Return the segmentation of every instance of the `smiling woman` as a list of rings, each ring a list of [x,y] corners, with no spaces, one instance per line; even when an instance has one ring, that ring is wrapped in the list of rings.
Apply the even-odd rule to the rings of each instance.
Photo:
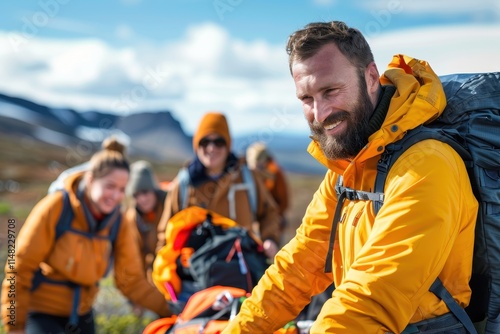
[[[106,142],[103,150],[94,154],[89,163],[89,169],[69,176],[65,181],[64,189],[48,195],[34,207],[17,236],[16,272],[11,276],[16,282],[16,295],[9,297],[10,282],[4,279],[2,298],[2,317],[7,330],[34,333],[65,332],[69,329],[85,333],[95,333],[92,307],[98,291],[98,283],[114,264],[114,276],[117,287],[128,299],[163,316],[170,313],[163,297],[147,280],[141,268],[141,261],[134,222],[121,215],[121,204],[129,177],[129,163],[123,153],[124,147],[115,138]],[[16,308],[15,321],[10,320],[7,307],[13,303]]]

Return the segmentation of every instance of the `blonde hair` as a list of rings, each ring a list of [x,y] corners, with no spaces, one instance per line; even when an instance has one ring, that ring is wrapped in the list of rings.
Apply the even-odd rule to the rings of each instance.
[[[251,170],[257,168],[258,163],[264,161],[268,160],[271,158],[266,146],[265,143],[261,142],[255,142],[248,147],[246,151],[246,158],[247,164]]]
[[[90,160],[90,165],[89,172],[91,173],[92,177],[96,179],[101,178],[107,175],[115,169],[123,169],[129,172],[130,170],[129,163],[125,155],[125,145],[120,142],[116,137],[111,137],[102,142],[102,150],[94,154]]]

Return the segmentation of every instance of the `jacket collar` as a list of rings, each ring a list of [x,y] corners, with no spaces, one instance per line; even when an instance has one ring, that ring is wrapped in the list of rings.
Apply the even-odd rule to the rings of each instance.
[[[206,173],[206,169],[197,156],[194,159],[187,167],[191,182],[194,187],[196,187],[206,182],[215,180],[221,178],[225,174],[237,168],[238,164],[238,159],[231,151],[227,158],[223,173],[219,177],[215,179],[211,177]]]

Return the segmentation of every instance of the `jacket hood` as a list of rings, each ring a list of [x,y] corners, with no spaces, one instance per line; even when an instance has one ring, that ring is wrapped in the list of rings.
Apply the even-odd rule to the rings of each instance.
[[[443,111],[446,105],[446,98],[439,78],[427,62],[399,54],[393,57],[386,70],[380,78],[380,84],[385,85],[392,85],[396,87],[396,91],[393,96],[385,119],[380,129],[371,135],[368,140],[368,144],[360,151],[353,161],[361,162],[378,155],[382,154],[386,146],[402,138],[406,132],[420,125],[428,123],[437,118]],[[328,160],[324,155],[317,141],[311,141],[307,151],[322,164],[338,173],[342,173],[353,162],[345,160]]]

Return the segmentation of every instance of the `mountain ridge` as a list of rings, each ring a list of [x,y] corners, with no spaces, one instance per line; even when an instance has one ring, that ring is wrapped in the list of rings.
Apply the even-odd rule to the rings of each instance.
[[[97,110],[85,111],[78,111],[68,108],[52,108],[23,98],[15,97],[0,93],[0,131],[10,136],[21,138],[26,137],[57,146],[70,148],[76,150],[86,151],[90,156],[90,151],[98,149],[103,139],[113,134],[126,141],[128,156],[145,159],[150,159],[156,162],[184,163],[193,157],[192,137],[183,130],[182,125],[173,115],[171,111],[167,110],[138,112],[121,116]],[[320,174],[326,170],[305,151],[310,140],[304,136],[284,135],[277,134],[265,143],[280,165],[286,170],[299,173],[310,174]],[[233,148],[240,148],[234,152],[239,155],[244,155],[246,148],[255,136],[250,135],[240,136],[233,134]]]

